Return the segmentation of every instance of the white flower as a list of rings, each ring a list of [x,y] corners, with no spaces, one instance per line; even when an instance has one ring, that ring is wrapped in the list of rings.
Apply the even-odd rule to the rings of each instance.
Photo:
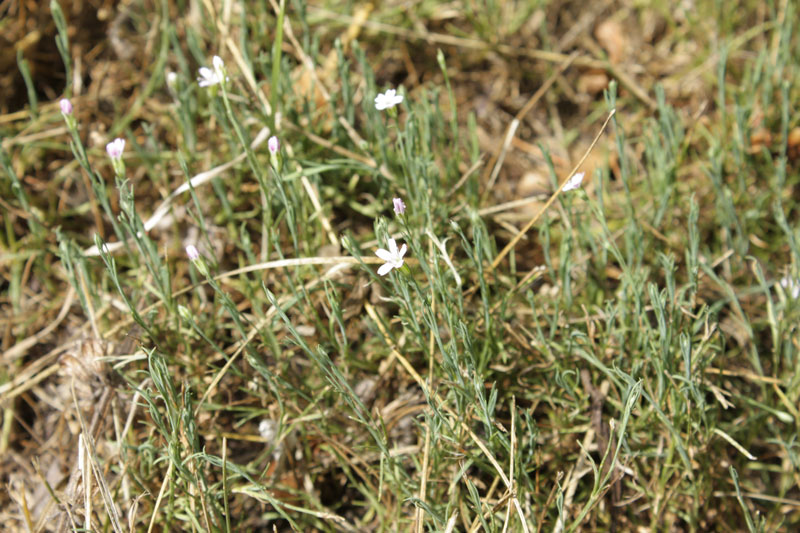
[[[274,421],[267,419],[262,419],[259,424],[258,429],[260,436],[271,443],[277,435],[278,425]]]
[[[278,431],[279,427],[277,422],[268,419],[264,419],[259,422],[258,429],[260,435],[266,442],[268,446],[274,446],[272,454],[273,460],[277,462],[280,461],[285,453],[284,439],[278,439]]]
[[[585,173],[584,172],[580,172],[573,175],[563,186],[562,191],[567,191],[579,188],[584,177]]]
[[[374,100],[376,109],[381,110],[391,108],[402,102],[404,98],[402,95],[397,95],[395,89],[388,89],[385,93],[377,95]]]
[[[792,299],[796,299],[800,298],[800,281],[793,279],[789,276],[785,276],[780,280],[780,284],[786,292],[790,295]]]
[[[117,160],[120,159],[123,153],[125,145],[125,140],[121,138],[117,138],[107,144],[106,149],[107,153],[111,159]]]
[[[221,78],[216,75],[212,70],[206,67],[201,67],[198,72],[199,76],[197,79],[200,87],[207,87],[215,85],[221,82]]]
[[[388,239],[389,250],[379,249],[376,252],[376,256],[386,262],[378,270],[378,274],[383,276],[389,273],[393,269],[400,269],[403,265],[403,257],[408,249],[405,243],[398,251],[397,244],[393,238]]]
[[[207,87],[222,83],[223,79],[228,82],[229,78],[224,74],[224,62],[220,57],[215,55],[212,60],[213,69],[206,67],[201,67],[198,72],[200,76],[197,79],[200,87]]]

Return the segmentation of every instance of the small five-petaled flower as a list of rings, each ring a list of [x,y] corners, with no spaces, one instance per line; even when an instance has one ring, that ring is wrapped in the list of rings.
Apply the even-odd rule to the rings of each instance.
[[[397,94],[395,89],[388,89],[385,93],[377,95],[374,100],[375,106],[377,110],[383,110],[387,109],[392,108],[403,101],[404,97]]]
[[[575,189],[579,188],[583,179],[585,174],[582,171],[573,175],[565,184],[562,189],[564,192]]]
[[[215,55],[212,61],[213,69],[206,67],[201,67],[198,72],[199,76],[197,79],[200,87],[207,87],[219,84],[229,79],[224,73],[224,62],[220,57]]]
[[[388,241],[389,250],[383,249],[379,249],[375,252],[377,257],[386,262],[378,270],[378,274],[382,276],[386,275],[393,269],[398,269],[402,267],[404,263],[403,257],[407,250],[407,245],[403,244],[399,251],[395,239],[391,238]]]

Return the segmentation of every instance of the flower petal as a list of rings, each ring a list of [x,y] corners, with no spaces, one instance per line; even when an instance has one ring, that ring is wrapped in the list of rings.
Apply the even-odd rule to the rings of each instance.
[[[407,250],[407,245],[405,244],[403,244],[399,251],[398,256],[399,259],[402,264],[402,259],[405,254]]]
[[[393,257],[397,257],[398,250],[395,239],[391,238],[389,239],[388,240],[389,252],[391,253]]]
[[[394,266],[393,265],[393,264],[387,262],[378,269],[378,275],[383,276],[390,272]]]
[[[390,262],[394,260],[394,255],[392,254],[388,251],[384,249],[378,249],[375,253],[375,255],[384,261]]]
[[[575,174],[571,177],[569,179],[563,187],[563,191],[567,191],[571,190],[576,189],[580,186],[585,174],[582,172]]]

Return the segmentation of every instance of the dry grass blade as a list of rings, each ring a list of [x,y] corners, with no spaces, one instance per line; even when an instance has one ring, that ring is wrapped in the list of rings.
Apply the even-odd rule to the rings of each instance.
[[[271,306],[267,311],[263,319],[250,332],[247,337],[234,345],[233,353],[226,363],[215,376],[198,403],[195,412],[196,416],[211,393],[212,394],[223,377],[246,347],[256,336],[261,328],[265,327],[277,312],[277,307]],[[326,280],[334,276],[348,266],[357,262],[355,258],[343,257],[341,258],[310,258],[314,260],[320,260],[320,262],[297,263],[302,260],[284,260],[290,261],[292,265],[303,264],[334,264],[322,276],[307,283],[304,288],[307,292]],[[239,273],[253,271],[246,267],[238,272],[234,271],[226,273],[223,277],[229,277]],[[279,305],[293,300],[293,296],[287,295],[278,300]],[[278,268],[271,264],[268,268]],[[260,270],[266,267],[262,266],[255,270]],[[281,260],[273,263],[282,263]],[[367,259],[378,259],[376,258],[363,258]]]
[[[167,485],[172,476],[173,464],[170,460],[167,471],[162,481],[160,489],[151,514],[151,519],[147,531],[151,533],[155,525],[159,509],[165,493]]]
[[[61,308],[57,317],[44,328],[32,336],[25,339],[17,343],[2,354],[1,360],[7,362],[11,362],[25,355],[29,349],[39,343],[57,329],[60,324],[67,316],[73,303],[76,294],[73,288],[69,287]]]
[[[478,447],[495,469],[509,491],[513,493],[513,487],[511,482],[494,456],[484,443],[464,421],[460,419],[454,411],[441,400],[436,392],[429,389],[424,381],[403,355],[399,353],[396,349],[392,348],[392,354],[399,361],[403,367],[417,383],[419,387],[426,391],[426,394],[435,400],[438,408],[443,410],[453,417],[469,436]],[[378,318],[373,306],[366,302],[365,309],[381,332],[386,343],[390,346],[394,346],[393,342],[383,327],[382,323]],[[515,505],[521,521],[524,531],[529,532],[527,525],[521,506],[515,500]]]
[[[505,154],[512,142],[519,126],[524,117],[533,109],[561,75],[571,66],[577,57],[575,53],[565,59],[559,66],[537,90],[517,113],[514,118],[509,124],[504,135],[504,140],[499,153],[495,154],[487,167],[487,171],[491,168],[491,175],[483,177],[483,181],[487,182],[484,198],[493,187],[502,166]]]
[[[516,245],[523,236],[536,224],[543,214],[558,197],[568,181],[581,166],[585,161],[589,154],[597,143],[605,130],[608,123],[615,114],[615,110],[612,110],[607,117],[590,146],[579,161],[573,168],[561,185],[553,194],[532,219],[521,228],[515,236],[503,249],[494,260],[491,265],[492,270],[496,269],[505,257]]]
[[[83,439],[86,449],[87,458],[100,492],[106,513],[109,519],[112,527],[116,533],[123,533],[123,532],[117,508],[97,460],[97,453],[92,433],[86,425],[83,417],[75,391],[73,382],[71,389],[75,410],[82,429]],[[85,478],[84,483],[89,483]],[[86,517],[87,521],[90,517]]]

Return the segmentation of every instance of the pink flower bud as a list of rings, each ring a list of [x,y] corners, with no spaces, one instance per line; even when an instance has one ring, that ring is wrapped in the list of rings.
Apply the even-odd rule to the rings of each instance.
[[[394,198],[393,201],[393,208],[396,215],[400,215],[404,214],[406,207],[404,203],[401,198]]]
[[[280,148],[280,144],[278,138],[275,136],[271,136],[268,140],[268,145],[269,151],[273,154],[277,154]]]
[[[106,149],[109,156],[113,159],[120,159],[123,153],[125,145],[125,140],[121,138],[117,138],[107,144]]]
[[[584,172],[580,172],[575,174],[566,182],[562,188],[563,193],[564,192],[572,190],[579,188],[584,177]]]
[[[191,261],[195,261],[199,259],[200,255],[199,252],[195,246],[190,244],[191,245],[186,246],[186,252],[188,257]]]
[[[66,115],[71,115],[73,110],[73,107],[69,99],[63,98],[65,99],[61,99],[59,103],[62,113]]]

